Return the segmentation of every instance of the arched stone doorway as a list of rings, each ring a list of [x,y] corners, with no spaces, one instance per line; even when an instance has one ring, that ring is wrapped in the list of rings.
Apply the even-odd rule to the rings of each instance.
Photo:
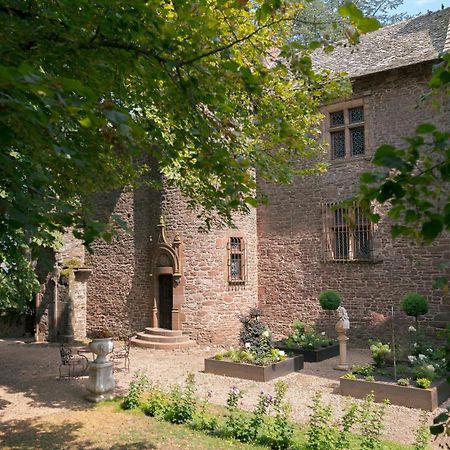
[[[181,309],[184,302],[184,278],[181,271],[181,266],[183,250],[183,246],[180,237],[176,234],[172,243],[169,243],[166,234],[164,219],[162,216],[159,225],[159,234],[158,241],[153,251],[152,273],[153,287],[153,297],[151,327],[156,328],[162,328],[172,330],[181,330],[182,322],[184,318]]]

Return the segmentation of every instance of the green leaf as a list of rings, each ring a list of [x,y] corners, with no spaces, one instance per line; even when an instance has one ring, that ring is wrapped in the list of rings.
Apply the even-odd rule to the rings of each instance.
[[[426,241],[429,242],[433,241],[442,231],[443,229],[443,223],[441,219],[439,218],[435,218],[433,219],[428,221],[423,224],[421,231],[421,233]]]
[[[425,134],[433,132],[437,128],[433,125],[428,123],[423,123],[416,128],[416,133],[419,134]]]

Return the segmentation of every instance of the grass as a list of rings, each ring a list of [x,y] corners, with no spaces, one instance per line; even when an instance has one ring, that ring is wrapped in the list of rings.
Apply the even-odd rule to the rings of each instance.
[[[0,426],[0,438],[2,450],[35,449],[96,449],[125,450],[150,449],[173,450],[177,449],[190,450],[223,450],[227,449],[246,450],[261,450],[267,447],[241,443],[206,434],[200,431],[196,431],[187,425],[175,425],[148,417],[139,411],[121,411],[118,400],[110,402],[105,402],[91,409],[57,414],[38,419],[18,421]],[[302,448],[306,438],[304,430],[297,428],[296,433],[296,448]],[[412,447],[399,444],[386,442],[385,448],[391,450],[401,450],[412,449]],[[214,413],[219,414],[224,413],[224,408],[214,406]]]

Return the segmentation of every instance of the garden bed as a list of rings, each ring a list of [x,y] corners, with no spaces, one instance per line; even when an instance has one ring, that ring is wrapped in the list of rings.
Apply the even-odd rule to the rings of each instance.
[[[381,402],[388,398],[391,404],[430,411],[435,410],[438,406],[450,397],[450,385],[444,378],[433,383],[431,387],[427,389],[418,388],[413,386],[402,386],[392,383],[376,381],[368,381],[361,379],[352,380],[340,377],[340,394],[357,398],[363,398],[369,394],[374,393],[375,401]]]
[[[302,355],[289,358],[265,366],[253,364],[234,362],[230,360],[219,360],[212,358],[205,359],[205,373],[210,373],[218,375],[246,379],[260,382],[264,382],[299,371],[303,368],[304,359]]]
[[[322,347],[317,349],[309,349],[303,348],[296,346],[287,346],[283,341],[279,341],[274,343],[275,348],[277,348],[291,354],[296,355],[303,355],[305,362],[319,362],[331,358],[335,357],[339,355],[339,344],[334,344],[326,347]]]

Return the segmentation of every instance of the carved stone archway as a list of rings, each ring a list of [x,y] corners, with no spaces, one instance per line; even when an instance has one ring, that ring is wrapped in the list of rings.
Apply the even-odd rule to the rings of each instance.
[[[181,330],[182,324],[184,317],[181,308],[184,301],[184,278],[182,274],[182,264],[184,256],[184,247],[181,241],[179,234],[176,233],[172,243],[169,242],[166,235],[166,225],[162,215],[158,224],[159,232],[158,239],[153,249],[152,254],[151,273],[153,289],[151,327],[158,328],[162,326],[161,315],[163,308],[162,301],[165,300],[160,298],[162,280],[166,286],[170,276],[170,284],[172,288],[170,321],[169,329],[176,330]],[[167,319],[163,322],[167,325]]]

